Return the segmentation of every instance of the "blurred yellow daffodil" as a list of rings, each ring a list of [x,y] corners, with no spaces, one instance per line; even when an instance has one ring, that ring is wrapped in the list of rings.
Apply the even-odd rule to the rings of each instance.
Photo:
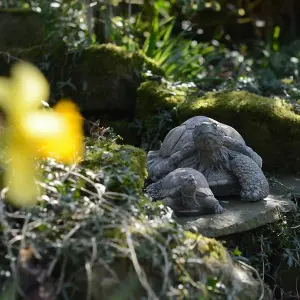
[[[13,65],[10,77],[0,77],[0,106],[4,112],[6,117],[6,123],[2,135],[2,142],[6,147],[4,154],[5,160],[7,163],[4,173],[4,183],[8,190],[7,195],[9,200],[16,206],[25,206],[35,204],[37,200],[38,190],[35,182],[37,174],[35,162],[36,158],[41,158],[50,157],[55,159],[60,162],[70,164],[80,161],[83,155],[84,148],[83,143],[83,121],[79,111],[74,103],[68,100],[62,100],[51,110],[45,110],[41,109],[41,105],[42,101],[47,101],[49,94],[49,86],[47,80],[39,70],[34,66],[28,63],[23,62]]]

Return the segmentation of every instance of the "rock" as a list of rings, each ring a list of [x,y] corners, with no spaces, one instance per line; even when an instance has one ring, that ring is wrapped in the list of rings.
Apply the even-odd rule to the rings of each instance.
[[[136,193],[140,194],[144,185],[144,181],[147,177],[148,174],[146,168],[146,154],[143,150],[130,145],[121,145],[114,143],[108,143],[105,139],[97,141],[93,141],[91,138],[87,140],[86,158],[82,165],[94,171],[98,172],[108,190],[123,193]]]
[[[158,109],[171,110],[181,104],[183,104],[186,99],[187,92],[189,88],[185,85],[178,86],[169,84],[167,82],[163,83],[156,81],[144,81],[139,87],[137,91],[137,97],[135,111],[135,116],[140,119],[151,121],[151,116],[157,113]]]
[[[176,221],[183,225],[186,229],[197,228],[201,234],[210,237],[217,237],[226,236],[237,233],[248,231],[267,224],[275,222],[281,217],[281,213],[286,213],[297,209],[293,201],[289,199],[287,192],[300,190],[299,185],[295,186],[297,182],[300,182],[300,178],[288,176],[279,176],[274,185],[270,187],[270,193],[268,197],[261,201],[252,203],[242,202],[233,198],[225,199],[219,199],[220,203],[226,210],[222,215],[209,215],[198,218],[176,218]],[[286,188],[279,183],[281,180],[285,182]]]
[[[188,101],[181,106],[179,110],[180,119],[184,120],[189,117],[201,114],[208,116],[233,127],[243,136],[247,144],[257,152],[262,157],[264,170],[280,173],[292,173],[296,174],[300,169],[300,159],[297,151],[294,150],[300,148],[300,116],[294,113],[292,106],[283,100],[276,98],[268,98],[255,95],[244,91],[238,92],[221,92],[209,93],[203,97],[193,101]]]
[[[154,73],[158,73],[162,74],[162,72],[152,60],[137,52],[130,53],[112,44],[103,44],[101,45],[93,45],[83,50],[83,51],[75,62],[75,65],[71,67],[71,72],[77,91],[73,91],[74,97],[77,98],[81,108],[85,112],[92,112],[95,116],[95,111],[105,113],[110,112],[112,116],[119,114],[124,118],[124,115],[133,116],[136,96],[136,92],[143,79],[143,71],[149,70]]]
[[[162,76],[163,72],[154,61],[139,52],[132,53],[112,44],[92,45],[80,51],[76,50],[67,50],[63,43],[49,44],[41,44],[41,45],[29,47],[14,46],[7,50],[8,55],[17,59],[22,59],[27,60],[37,65],[43,66],[43,71],[50,82],[56,84],[52,87],[52,91],[61,96],[71,98],[78,103],[83,114],[89,116],[103,116],[108,115],[107,120],[133,119],[136,101],[136,91],[144,79],[145,74],[148,70],[153,76]],[[0,62],[7,60],[7,56],[3,57],[0,56]],[[0,73],[6,73],[6,68],[2,72],[3,66],[1,65]],[[10,58],[11,62],[15,60]]]
[[[0,50],[7,50],[13,48],[26,48],[43,43],[44,39],[44,28],[42,19],[39,13],[30,10],[20,9],[0,9]]]
[[[137,97],[136,116],[144,121],[147,130],[150,130],[158,124],[153,120],[153,116],[158,113],[157,107],[169,111],[172,115],[176,127],[186,120],[195,116],[204,115],[234,128],[243,136],[247,145],[252,148],[261,156],[264,163],[263,170],[279,173],[291,173],[296,174],[300,169],[300,159],[297,151],[293,149],[300,149],[300,116],[295,113],[292,106],[283,100],[278,98],[269,98],[256,95],[245,91],[225,92],[211,92],[202,97],[198,97],[195,93],[192,93],[192,88],[176,88],[163,82],[159,83],[149,81],[141,85],[137,92]],[[149,111],[144,108],[149,106]]]
[[[262,282],[254,277],[258,276],[253,269],[244,264],[232,260],[227,250],[218,241],[189,232],[178,231],[178,235],[179,239],[171,245],[167,246],[165,254],[170,255],[169,247],[173,247],[172,256],[168,262],[169,266],[168,276],[166,278],[160,269],[165,267],[163,261],[160,266],[154,265],[149,265],[149,257],[157,246],[153,243],[149,250],[144,249],[140,252],[141,247],[136,249],[137,256],[143,255],[143,259],[139,262],[141,268],[145,273],[145,278],[147,278],[147,286],[152,287],[151,299],[168,299],[167,295],[173,294],[179,296],[177,288],[178,284],[182,279],[186,281],[191,280],[198,283],[196,287],[189,284],[182,285],[186,290],[187,299],[210,299],[271,300],[271,293],[268,287]],[[139,277],[130,265],[128,260],[123,259],[109,265],[109,269],[100,264],[96,265],[93,269],[93,280],[88,283],[91,291],[95,300],[116,298],[115,299],[123,298],[125,293],[127,299],[140,299],[145,297],[145,290],[140,283]],[[76,286],[79,286],[75,299],[82,299],[86,295],[87,285],[87,280],[86,275],[82,270],[76,277]],[[169,284],[173,281],[174,275],[180,277],[179,281],[176,281],[175,287]],[[162,282],[168,288],[162,292]],[[176,265],[176,275],[174,274],[172,268]],[[177,242],[182,242],[185,246],[183,247]],[[150,229],[154,224],[149,224]],[[117,273],[117,277],[113,275]],[[188,273],[189,278],[186,277]],[[184,264],[183,270],[181,269]]]

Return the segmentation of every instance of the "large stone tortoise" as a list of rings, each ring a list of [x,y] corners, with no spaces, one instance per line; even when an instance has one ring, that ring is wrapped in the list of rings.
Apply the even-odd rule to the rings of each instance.
[[[268,196],[269,190],[268,182],[262,171],[262,160],[260,156],[249,147],[248,147],[240,134],[233,128],[208,117],[202,116],[196,116],[188,120],[168,133],[158,151],[149,151],[147,158],[147,167],[149,176],[153,181],[157,181],[176,169],[189,167],[197,170],[203,174],[207,180],[211,189],[215,196],[219,196],[240,195],[243,201],[255,201],[260,200]]]

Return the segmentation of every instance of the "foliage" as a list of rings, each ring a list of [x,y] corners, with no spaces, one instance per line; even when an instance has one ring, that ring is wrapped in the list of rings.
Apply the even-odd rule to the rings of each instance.
[[[56,0],[52,1],[44,0],[28,0],[30,1],[22,0],[15,1],[3,0],[0,3],[0,7],[5,9],[12,8],[27,9],[29,8],[41,14],[45,29],[46,41],[52,40],[50,41],[57,42],[63,40],[66,44],[72,47],[81,45],[85,45],[89,44],[86,16],[84,1],[70,0]]]
[[[153,58],[162,69],[167,77],[186,82],[191,80],[197,82],[203,78],[208,65],[211,59],[222,52],[222,48],[219,49],[213,45],[208,43],[199,43],[195,40],[187,39],[186,34],[189,30],[188,26],[174,38],[174,26],[176,23],[176,17],[169,16],[169,12],[166,12],[162,3],[164,1],[156,1],[153,7],[153,15],[150,21],[145,20],[145,16],[141,13],[136,15],[132,15],[129,19],[122,16],[116,16],[111,19],[111,23],[109,27],[108,40],[122,46],[129,51],[141,51],[150,58]]]
[[[297,152],[290,150],[299,148],[299,132],[300,116],[294,110],[290,103],[281,98],[263,97],[244,91],[231,91],[226,90],[215,92],[210,92],[199,98],[197,88],[186,84],[174,83],[162,81],[147,81],[141,84],[137,92],[136,117],[140,120],[135,123],[139,128],[141,134],[145,140],[142,146],[147,150],[157,149],[170,129],[181,124],[188,119],[198,115],[202,115],[210,117],[237,129],[247,142],[247,144],[258,152],[264,161],[264,170],[279,172],[292,172],[297,175],[300,166]],[[284,153],[285,160],[280,159]]]
[[[287,108],[291,117],[291,106],[296,112],[300,111],[299,52],[299,40],[287,45],[281,45],[284,28],[272,25],[262,29],[256,26],[255,6],[264,1],[255,1],[246,7],[244,2],[237,6],[235,1],[210,1],[162,0],[148,1],[136,14],[132,10],[133,6],[130,2],[125,8],[126,14],[120,13],[119,7],[110,1],[74,1],[60,0],[12,1],[0,1],[1,7],[30,7],[41,13],[46,30],[46,42],[52,47],[62,41],[77,54],[96,49],[106,49],[114,46],[108,45],[98,46],[104,41],[90,31],[91,9],[101,13],[101,18],[95,14],[95,27],[97,22],[105,29],[105,40],[120,46],[130,53],[117,62],[117,70],[129,65],[132,57],[138,58],[138,62],[143,62],[146,55],[154,61],[146,59],[148,69],[157,65],[163,70],[164,79],[148,70],[137,92],[137,118],[132,124],[139,132],[144,150],[157,148],[165,134],[178,123],[179,112],[177,106],[189,99],[197,99],[208,91],[248,91],[257,95],[283,99],[263,99],[254,119],[239,113],[249,109],[249,104],[241,97],[228,97],[214,102],[225,108],[235,105],[230,114],[222,112],[218,117],[223,117],[232,123],[241,119],[245,133],[255,134],[256,142],[262,147],[267,146],[271,152],[263,155],[268,159],[275,157],[275,165],[283,163],[289,168],[298,168],[297,164],[289,165],[279,157],[293,155],[299,139],[285,142],[276,140],[280,145],[274,148],[267,142],[270,132],[280,131],[284,140],[287,132],[298,137],[298,116],[293,115],[288,125],[279,122],[283,107]],[[41,184],[47,191],[36,208],[15,211],[10,205],[1,206],[2,241],[0,248],[1,259],[0,286],[5,287],[11,277],[16,275],[16,268],[24,272],[22,280],[32,271],[39,270],[39,281],[47,273],[46,279],[63,299],[67,299],[74,291],[80,300],[92,293],[99,294],[99,285],[94,292],[91,277],[101,278],[103,296],[108,300],[109,286],[116,282],[123,282],[124,286],[113,296],[129,298],[134,294],[143,296],[158,293],[160,297],[190,298],[194,296],[203,299],[222,297],[230,288],[224,287],[217,277],[203,278],[202,266],[191,267],[188,259],[199,262],[199,251],[194,249],[195,241],[211,243],[200,236],[184,232],[182,228],[169,219],[169,211],[159,203],[151,203],[143,194],[142,188],[146,174],[144,152],[132,147],[117,145],[101,133],[97,140],[87,139],[87,157],[81,166],[69,168],[49,160],[42,164],[46,178]],[[281,222],[271,225],[237,238],[229,246],[235,259],[242,260],[246,256],[260,270],[265,281],[279,284],[279,278],[271,279],[276,264],[292,267],[299,266],[299,211],[294,217],[283,217]],[[231,37],[227,38],[226,20],[231,20],[232,16],[236,22],[252,22],[255,31],[261,35],[253,47],[247,44],[232,43]],[[197,27],[197,16],[204,11],[214,11],[225,18],[213,18],[215,31],[204,40],[202,28]],[[31,246],[39,264],[31,266],[21,264],[17,259],[26,245]],[[74,82],[70,72],[54,84],[61,90],[68,86],[77,93],[82,82]],[[209,112],[209,99],[202,98],[198,103],[185,103],[189,110],[201,107],[206,109],[196,111],[216,113],[214,106]],[[89,72],[103,72],[98,66],[102,60],[109,63],[106,71],[110,71],[110,60],[99,56],[96,62],[83,55],[89,62]],[[41,67],[47,70],[51,68],[50,50],[42,51]],[[266,127],[255,119],[275,110],[277,114]],[[222,249],[218,243],[212,242],[219,250],[210,252],[222,257]],[[144,119],[145,108],[150,110],[152,117]],[[76,66],[78,61],[68,56],[70,63]],[[253,239],[253,251],[248,247],[249,239]],[[67,62],[62,60],[58,65],[59,71]],[[97,4],[91,8],[84,3]],[[152,101],[156,96],[160,103]],[[281,145],[285,151],[279,151]],[[116,137],[110,133],[115,142]],[[239,95],[249,95],[243,92]]]
[[[289,274],[294,269],[296,274],[300,267],[300,236],[299,232],[300,214],[300,210],[298,205],[298,210],[292,214],[286,215],[281,214],[277,223],[270,224],[252,231],[243,233],[243,235],[234,235],[225,239],[228,249],[234,249],[233,252],[236,252],[236,244],[240,249],[237,259],[245,261],[249,263],[259,271],[261,277],[265,282],[274,287],[273,294],[274,299],[287,299],[284,297],[293,296],[284,286],[287,281],[291,281],[290,286],[297,286],[298,277],[293,277],[293,273]],[[270,182],[273,182],[271,177]],[[285,276],[288,278],[286,281]]]
[[[119,185],[125,188],[131,186],[134,178],[129,182],[128,177],[140,172],[137,165],[134,172],[127,175],[128,169],[119,167],[124,160],[124,156],[120,156],[115,144],[103,136],[94,142],[99,146],[87,149],[87,162],[91,166],[90,156],[98,155],[98,147],[105,150],[98,165],[89,170],[86,165],[67,167],[49,159],[41,164],[45,179],[40,183],[45,189],[46,193],[40,197],[38,205],[31,208],[16,210],[7,204],[1,203],[1,238],[0,251],[1,263],[0,286],[9,290],[13,288],[9,283],[14,281],[17,287],[21,288],[28,297],[32,298],[38,287],[43,287],[46,292],[52,292],[64,299],[83,299],[93,295],[98,299],[116,297],[123,299],[147,295],[153,299],[162,299],[168,296],[180,299],[195,297],[199,299],[226,299],[226,294],[233,291],[227,275],[222,282],[218,277],[220,265],[226,264],[228,257],[222,245],[216,241],[185,231],[171,219],[169,210],[158,202],[153,204],[136,190],[126,194],[119,193],[118,185],[102,185],[110,182],[113,171],[110,167],[115,166],[114,172],[116,176],[121,175]],[[115,165],[111,163],[112,157],[116,160]],[[97,284],[92,283],[96,276]],[[91,139],[88,144],[93,144]]]

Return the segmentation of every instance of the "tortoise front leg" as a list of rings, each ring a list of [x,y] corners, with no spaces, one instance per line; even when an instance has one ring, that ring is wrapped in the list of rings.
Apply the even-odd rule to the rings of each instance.
[[[256,201],[261,200],[267,197],[269,193],[269,185],[267,180],[261,169],[252,159],[247,156],[240,154],[235,157],[231,162],[232,171],[236,176],[241,187],[241,199],[244,201]]]
[[[175,212],[179,209],[180,209],[184,208],[180,206],[178,202],[179,201],[181,200],[177,198],[168,197],[166,197],[162,199],[163,204],[169,207]]]

